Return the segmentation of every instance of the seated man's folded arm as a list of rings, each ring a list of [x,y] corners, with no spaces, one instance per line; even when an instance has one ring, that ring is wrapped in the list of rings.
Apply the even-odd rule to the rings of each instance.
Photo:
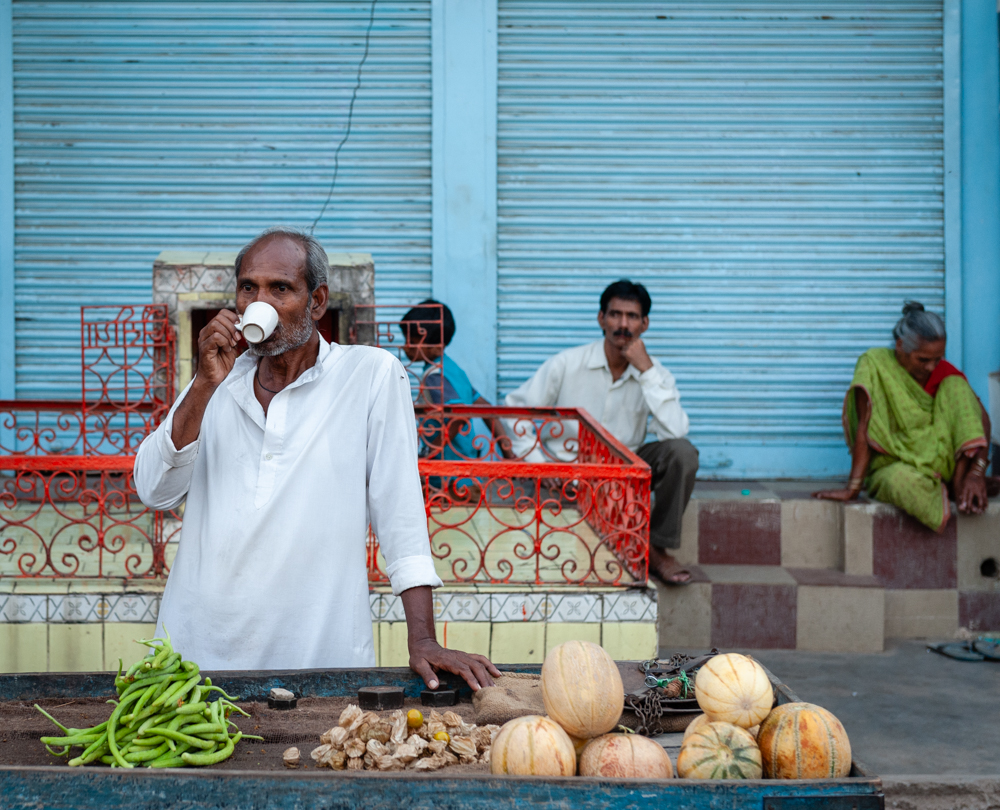
[[[673,375],[659,363],[654,363],[653,367],[642,373],[639,378],[644,398],[652,416],[651,427],[658,440],[677,438],[683,438],[689,433],[689,419],[680,402],[680,396]]]
[[[183,402],[188,389],[180,396],[163,423],[143,441],[136,455],[133,475],[137,493],[141,501],[150,509],[167,510],[175,508],[184,501],[189,489],[200,444],[200,438],[177,450],[173,440],[173,422],[176,411]]]
[[[537,408],[554,407],[558,401],[559,394],[565,376],[566,366],[563,354],[558,354],[545,361],[534,374],[520,386],[505,397],[505,405],[509,407]],[[547,461],[547,457],[539,447],[534,427],[527,419],[507,418],[504,422],[504,427],[511,441],[511,448],[514,456],[525,461],[537,463]]]

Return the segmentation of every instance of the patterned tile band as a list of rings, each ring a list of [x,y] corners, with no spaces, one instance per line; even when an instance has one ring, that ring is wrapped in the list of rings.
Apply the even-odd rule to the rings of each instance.
[[[656,622],[657,606],[652,590],[643,589],[611,593],[480,593],[436,591],[434,597],[435,619],[441,622],[542,622],[557,623]],[[161,597],[157,594],[0,594],[0,623],[85,623],[118,622],[152,623],[156,621]],[[405,622],[402,600],[393,594],[372,592],[370,596],[372,622]]]

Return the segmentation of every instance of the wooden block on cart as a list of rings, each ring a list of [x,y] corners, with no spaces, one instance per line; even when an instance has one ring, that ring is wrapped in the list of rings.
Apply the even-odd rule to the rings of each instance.
[[[358,689],[358,701],[361,709],[375,711],[393,710],[402,708],[404,704],[404,695],[402,687],[388,686],[371,686]]]

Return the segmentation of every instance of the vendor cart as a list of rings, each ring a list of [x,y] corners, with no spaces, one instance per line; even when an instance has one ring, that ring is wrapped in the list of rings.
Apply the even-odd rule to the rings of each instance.
[[[0,727],[0,806],[6,810],[96,810],[160,808],[229,808],[263,810],[303,810],[310,808],[390,807],[399,809],[496,808],[527,806],[534,808],[635,808],[639,810],[760,808],[764,810],[881,810],[884,806],[880,780],[855,761],[848,778],[810,781],[752,780],[703,781],[493,776],[485,773],[449,773],[449,769],[423,774],[408,771],[388,773],[333,771],[326,769],[286,770],[281,765],[281,744],[263,725],[255,732],[265,737],[266,764],[254,769],[113,770],[106,767],[69,768],[63,763],[52,765],[17,764],[18,750],[41,748],[36,738]],[[302,698],[351,698],[362,686],[400,686],[409,698],[417,698],[424,685],[408,668],[373,668],[360,670],[326,670],[211,673],[213,682],[246,701],[265,701],[273,686],[289,689]],[[0,675],[0,726],[4,707],[48,699],[75,700],[111,697],[109,673]],[[788,687],[771,676],[779,704],[799,700]],[[539,672],[539,666],[504,667],[506,671]],[[664,741],[674,763],[678,752]]]

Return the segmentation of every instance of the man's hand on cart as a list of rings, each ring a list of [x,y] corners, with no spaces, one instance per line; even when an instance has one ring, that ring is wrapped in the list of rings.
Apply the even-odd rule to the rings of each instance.
[[[422,677],[429,689],[437,689],[441,682],[435,673],[443,671],[461,676],[474,691],[493,684],[493,677],[499,677],[501,673],[485,656],[444,648],[437,642],[434,627],[433,605],[430,586],[419,586],[403,591],[401,597],[405,611],[408,631],[409,667]]]
[[[415,642],[410,641],[410,667],[423,678],[429,689],[435,689],[440,685],[436,672],[441,670],[461,676],[475,692],[484,687],[493,685],[492,677],[500,677],[500,672],[485,656],[467,653],[457,650],[446,649],[440,646],[435,639],[426,638]]]

